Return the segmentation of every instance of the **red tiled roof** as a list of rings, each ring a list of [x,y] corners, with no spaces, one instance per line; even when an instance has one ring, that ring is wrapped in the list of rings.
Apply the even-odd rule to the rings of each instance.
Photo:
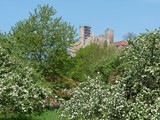
[[[115,42],[113,43],[117,46],[121,46],[119,45],[123,46],[127,46],[128,44],[129,43],[123,40],[121,41]]]

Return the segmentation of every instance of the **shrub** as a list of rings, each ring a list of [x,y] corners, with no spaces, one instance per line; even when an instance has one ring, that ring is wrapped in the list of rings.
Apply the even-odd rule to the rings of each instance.
[[[122,118],[125,114],[125,111],[127,104],[125,96],[125,92],[124,92],[123,88],[119,87],[119,85],[113,85],[109,84],[107,85],[99,79],[101,78],[99,77],[95,78],[97,79],[91,79],[89,76],[87,81],[82,83],[77,87],[73,90],[73,95],[70,100],[65,102],[64,105],[64,110],[61,111],[60,118],[62,119],[68,117],[68,119],[75,120],[80,119],[94,120],[98,120],[111,119],[118,120]]]
[[[68,119],[76,120],[77,119],[91,119],[95,118],[99,116],[104,116],[100,114],[105,108],[106,107],[102,108],[105,101],[102,100],[107,96],[107,92],[104,89],[105,87],[103,83],[98,78],[95,80],[88,78],[88,81],[81,83],[73,90],[72,96],[70,100],[65,102],[64,107],[65,105],[65,109],[61,112],[61,117],[62,119],[68,117]]]
[[[129,66],[125,71],[120,79],[121,79],[121,84],[125,85],[124,89],[126,93],[126,96],[129,108],[128,113],[125,118],[126,119],[152,119],[156,120],[160,119],[160,98],[160,68],[160,30],[155,30],[148,33],[139,35],[136,39],[131,39],[129,40],[129,44],[130,44],[128,48],[126,48],[124,55],[122,58],[123,61],[124,59],[128,62]]]
[[[122,80],[123,78],[126,85],[126,90],[128,94],[128,99],[133,97],[137,95],[137,93],[141,92],[141,91],[143,87],[144,86],[152,90],[159,89],[160,87],[160,56],[160,30],[156,30],[146,34],[142,34],[135,39],[133,40],[129,40],[129,44],[130,44],[128,48],[126,48],[124,55],[122,58],[122,60],[126,60],[126,61],[129,65],[129,67],[125,70]]]
[[[43,87],[40,83],[39,81],[42,81],[43,79],[35,70],[27,65],[27,63],[24,63],[16,58],[12,56],[8,56],[10,55],[0,46],[0,113],[6,114],[8,113],[12,113],[25,114],[34,112],[38,112],[42,110],[44,106],[44,101],[49,94],[48,90]]]

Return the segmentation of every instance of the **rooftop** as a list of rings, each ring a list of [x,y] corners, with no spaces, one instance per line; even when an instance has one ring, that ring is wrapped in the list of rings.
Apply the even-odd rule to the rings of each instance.
[[[115,42],[113,43],[117,46],[127,46],[128,44],[129,43],[124,40],[121,41]]]

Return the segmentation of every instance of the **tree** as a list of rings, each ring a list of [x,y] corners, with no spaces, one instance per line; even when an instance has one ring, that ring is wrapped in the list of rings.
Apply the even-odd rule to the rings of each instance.
[[[119,64],[114,63],[118,61],[118,57],[120,56],[120,50],[118,51],[115,46],[110,46],[106,47],[104,43],[102,46],[101,46],[95,43],[94,43],[90,45],[85,47],[85,48],[79,50],[76,55],[73,59],[74,62],[75,60],[75,66],[72,71],[71,73],[72,77],[78,81],[85,81],[85,75],[89,75],[91,77],[96,77],[97,73],[97,72],[101,72],[100,73],[105,80],[103,81],[107,82],[108,77],[111,72],[115,71],[116,67],[120,66],[119,65]]]
[[[123,36],[124,40],[129,41],[131,39],[133,40],[138,36],[132,32],[128,32],[127,34]]]
[[[123,57],[123,60],[127,60],[126,63],[127,61],[130,65],[131,66],[125,69],[127,69],[126,74],[123,75],[126,77],[127,87],[128,95],[129,99],[130,98],[137,94],[137,93],[141,91],[141,87],[145,86],[146,87],[153,90],[158,88],[159,90],[160,86],[160,74],[159,76],[160,68],[160,38],[160,30],[158,29],[159,30],[154,30],[148,33],[143,34],[139,35],[135,40],[131,39],[128,41],[129,45],[129,46],[126,50]],[[134,84],[137,83],[137,85]]]
[[[8,52],[0,46],[0,113],[5,114],[9,113],[24,114],[29,114],[34,112],[38,112],[42,111],[45,106],[45,101],[48,95],[50,94],[48,89],[45,89],[40,83],[43,79],[44,78],[31,67],[28,66],[26,62],[24,63],[16,58],[8,54]]]
[[[128,104],[128,113],[124,116],[129,117],[124,119],[153,119],[158,120],[160,117],[160,73],[160,43],[160,29],[156,29],[152,31],[144,34],[140,34],[136,39],[131,39],[128,41],[129,45],[126,49],[122,60],[126,60],[125,61],[130,64],[126,67],[122,77],[119,79],[121,79],[121,83],[124,87],[125,92]]]
[[[68,71],[68,67],[70,57],[69,56],[68,49],[70,45],[74,40],[75,32],[74,28],[68,23],[63,21],[61,17],[55,17],[56,11],[53,7],[50,7],[47,5],[42,6],[38,5],[38,6],[34,11],[34,13],[30,13],[30,14],[29,18],[19,22],[13,27],[12,28],[9,35],[16,43],[14,46],[14,51],[16,51],[16,54],[21,57],[25,59],[28,59],[34,62],[35,66],[36,66],[41,69],[42,69],[45,75],[57,75],[62,76],[60,75],[65,75],[66,71]]]

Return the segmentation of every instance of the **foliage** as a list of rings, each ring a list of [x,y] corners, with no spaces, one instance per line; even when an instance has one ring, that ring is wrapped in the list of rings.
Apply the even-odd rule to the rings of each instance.
[[[49,77],[45,79],[49,81],[49,86],[52,90],[52,92],[56,94],[56,97],[57,95],[59,99],[60,98],[67,100],[70,99],[70,95],[66,94],[72,90],[70,89],[72,89],[78,85],[79,83],[69,78],[65,77],[61,78],[63,77],[55,77],[51,78],[53,77]]]
[[[104,120],[146,120],[159,120],[160,118],[160,73],[160,34],[160,30],[155,30],[148,33],[139,35],[136,39],[129,40],[129,46],[124,50],[124,55],[121,59],[128,63],[124,70],[122,75],[116,79],[114,85],[110,84],[106,85],[99,80],[94,80],[96,79],[91,80],[89,79],[85,82],[80,84],[73,92],[73,96],[70,100],[65,102],[64,110],[60,114],[61,118],[68,116],[69,119],[73,119]]]
[[[84,81],[85,79],[85,75],[91,76],[92,77],[96,77],[96,73],[99,72],[100,72],[101,76],[106,80],[108,78],[109,74],[115,70],[116,65],[114,65],[117,60],[118,57],[120,53],[120,50],[116,50],[115,46],[110,46],[106,47],[104,43],[102,46],[94,43],[89,46],[87,46],[84,48],[79,50],[77,54],[73,59],[73,60],[75,63],[75,67],[72,72],[72,78],[78,81]],[[105,67],[106,63],[108,65]]]
[[[156,30],[146,34],[142,34],[135,39],[129,41],[130,46],[127,48],[126,49],[123,57],[122,60],[125,59],[130,65],[127,69],[126,67],[126,71],[124,74],[124,78],[123,78],[126,83],[126,90],[128,93],[128,99],[131,98],[142,90],[143,86],[144,86],[152,90],[159,89],[160,87],[160,56],[159,58],[160,54],[160,30]]]
[[[7,35],[3,33],[0,31],[0,40],[1,46],[6,47],[5,41],[6,42]]]
[[[72,62],[73,60],[75,64],[73,65],[75,66],[71,72],[71,77],[77,81],[83,81],[85,77],[84,76],[84,75],[92,73],[90,71],[90,67],[93,62],[97,60],[97,56],[95,55],[97,55],[95,51],[99,49],[99,46],[96,44],[92,44],[89,46],[84,47],[86,48],[81,48],[77,53],[77,54],[73,59],[72,57]]]
[[[122,49],[117,49],[113,46],[111,46],[106,50],[108,50],[108,54],[105,54],[107,55],[96,62],[96,63],[92,65],[92,71],[93,69],[94,73],[99,72],[99,73],[102,77],[102,80],[105,82],[109,82],[114,83],[114,80],[113,80],[116,76],[120,75],[123,70],[124,70],[124,66],[127,66],[127,64],[125,64],[125,61],[122,61],[119,59],[121,56],[122,55],[121,52]]]
[[[130,39],[129,44],[131,45],[125,50],[124,57],[122,57],[122,61],[124,58],[130,65],[125,71],[123,77],[120,79],[122,79],[122,83],[120,83],[125,85],[125,89],[127,101],[129,102],[129,109],[130,107],[128,114],[126,114],[126,118],[129,119],[152,119],[156,120],[160,119],[160,73],[160,43],[160,30],[154,30],[149,33],[145,34],[142,34],[135,39]]]
[[[95,79],[91,79],[89,76],[86,82],[81,83],[78,87],[73,90],[73,94],[72,98],[64,103],[64,110],[61,111],[60,116],[61,119],[66,118],[73,120],[86,120],[84,119],[91,120],[112,120],[110,119],[117,120],[121,120],[124,116],[126,111],[125,111],[127,107],[127,101],[126,101],[124,89],[123,88],[122,89],[120,84],[116,85],[107,84],[107,86],[103,81],[99,80],[101,79],[99,76]]]
[[[21,61],[14,57],[9,55],[6,50],[4,50],[0,45],[0,113],[6,114],[10,113],[25,114],[42,111],[44,107],[45,100],[49,94],[49,93],[48,89],[45,89],[40,83],[40,81],[43,81],[43,77],[32,68],[27,65],[27,63],[23,63],[23,61]]]
[[[129,41],[129,45],[124,52],[124,56],[120,60],[124,60],[128,63],[128,67],[126,67],[122,77],[119,78],[119,84],[123,87],[120,87],[124,89],[125,95],[124,97],[126,98],[127,106],[121,105],[125,108],[125,112],[123,117],[122,115],[122,119],[151,119],[156,120],[160,119],[160,73],[160,43],[160,30],[155,30],[148,33],[139,35],[139,36],[134,39],[130,39]],[[112,114],[116,114],[115,112]]]
[[[64,105],[65,107],[63,111],[61,111],[61,119],[63,120],[63,118],[67,118],[71,120],[86,119],[91,120],[95,118],[100,118],[98,117],[102,116],[104,115],[100,113],[105,110],[106,110],[105,107],[102,106],[107,103],[103,100],[107,97],[107,92],[106,92],[104,83],[99,80],[99,78],[96,78],[96,80],[90,79],[88,76],[88,81],[82,83],[77,86],[73,91],[73,95],[69,101],[66,101]]]
[[[40,115],[38,116],[34,114],[32,114],[29,116],[25,116],[19,117],[16,115],[15,114],[7,115],[8,116],[4,119],[4,116],[0,115],[0,120],[60,120],[58,118],[58,112],[57,111],[49,110],[51,111],[46,111]]]
[[[73,27],[68,23],[63,21],[61,17],[56,17],[56,10],[52,8],[54,7],[50,7],[47,5],[41,6],[39,5],[34,11],[34,13],[30,13],[30,14],[29,18],[19,22],[13,27],[12,28],[9,35],[12,40],[14,53],[15,51],[18,56],[20,56],[25,59],[28,59],[34,62],[34,65],[42,70],[45,75],[56,76],[54,75],[61,76],[68,74],[68,69],[71,67],[69,63],[70,63],[70,59],[68,51],[69,45],[74,41],[75,31]]]
[[[2,39],[4,37],[3,32],[2,34],[0,30],[0,38]]]

